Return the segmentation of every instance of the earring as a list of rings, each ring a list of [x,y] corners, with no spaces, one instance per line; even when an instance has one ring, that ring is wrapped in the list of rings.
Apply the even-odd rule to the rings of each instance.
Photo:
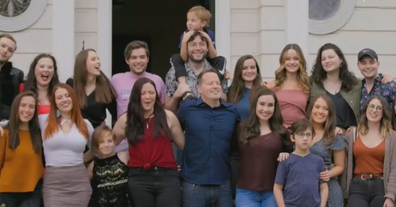
[[[60,117],[60,112],[57,108],[56,113],[56,117]]]

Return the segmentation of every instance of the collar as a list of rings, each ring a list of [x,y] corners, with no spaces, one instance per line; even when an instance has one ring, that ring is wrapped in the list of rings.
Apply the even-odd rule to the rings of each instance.
[[[383,78],[383,74],[381,73],[380,72],[374,80],[374,84],[380,82],[381,82],[382,78]],[[365,78],[363,78],[362,82],[364,85],[366,81]]]
[[[1,69],[1,73],[9,73],[7,74],[11,73],[11,71],[13,67],[11,62],[6,62]]]
[[[214,108],[226,108],[230,106],[232,106],[232,104],[226,102],[222,99],[220,99],[220,105],[217,107]],[[210,106],[204,102],[201,97],[196,100],[196,105],[199,106]]]
[[[67,122],[71,124],[72,124],[72,123],[71,119],[69,119],[61,118],[60,125],[62,125]]]
[[[185,67],[187,72],[191,71],[195,71],[194,70],[191,66],[188,61],[186,62],[185,63]],[[205,63],[203,70],[203,71],[207,70],[207,69],[212,67],[206,59],[204,59]]]

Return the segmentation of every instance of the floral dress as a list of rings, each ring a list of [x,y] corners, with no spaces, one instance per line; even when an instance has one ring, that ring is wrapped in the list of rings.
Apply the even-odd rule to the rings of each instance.
[[[332,151],[343,150],[345,147],[345,143],[343,137],[339,136],[337,136],[334,141],[330,146],[326,146],[325,143],[326,139],[322,139],[314,144],[314,145],[310,147],[310,152],[319,156],[323,158],[325,165],[327,168],[327,170],[331,170],[331,165],[334,164]],[[343,207],[344,205],[344,200],[342,190],[336,178],[332,178],[328,183],[329,191],[329,195],[328,200],[327,207]]]

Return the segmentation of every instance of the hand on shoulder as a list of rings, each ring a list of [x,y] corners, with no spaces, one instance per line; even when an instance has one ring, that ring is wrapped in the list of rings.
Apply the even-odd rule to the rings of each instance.
[[[268,82],[265,81],[263,84],[265,86],[270,89],[273,89],[275,86],[275,80]]]

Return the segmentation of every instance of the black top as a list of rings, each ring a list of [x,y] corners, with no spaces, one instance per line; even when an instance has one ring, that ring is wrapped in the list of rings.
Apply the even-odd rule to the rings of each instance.
[[[349,105],[345,100],[340,93],[335,94],[335,95],[328,92],[327,91],[327,95],[330,97],[334,104],[336,111],[336,118],[337,126],[343,128],[343,129],[347,129],[351,126],[357,126],[357,122],[353,111]]]
[[[94,160],[93,175],[91,184],[93,189],[89,205],[89,207],[132,207],[132,199],[131,195],[129,191],[128,180],[128,168],[119,158],[117,154],[113,156],[108,158],[102,159],[98,159]]]
[[[10,111],[12,103],[19,92],[19,86],[23,81],[24,74],[23,71],[13,67],[11,62],[6,62],[0,69],[0,120],[5,119],[9,120]]]
[[[116,119],[117,117],[116,101],[115,99],[110,103],[109,104],[96,102],[95,99],[95,90],[87,96],[87,104],[85,108],[81,109],[82,116],[86,119],[90,121],[90,122],[93,126],[95,128],[104,122],[106,118],[106,109],[108,109],[113,118]],[[69,78],[66,82],[69,86],[73,87],[73,79]]]

